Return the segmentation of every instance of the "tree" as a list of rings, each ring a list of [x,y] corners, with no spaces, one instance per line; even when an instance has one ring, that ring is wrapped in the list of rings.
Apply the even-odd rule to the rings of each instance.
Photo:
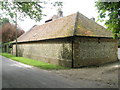
[[[9,20],[6,18],[2,18],[4,19],[0,19],[0,22],[3,22],[1,23],[0,24],[0,44],[2,41],[2,26],[7,23],[9,23]]]
[[[100,2],[100,0],[98,0],[97,2],[96,0],[96,5],[95,6],[97,7],[99,15],[98,20],[100,21],[104,21],[105,22],[105,26],[108,28],[106,29],[112,31],[114,38],[115,38],[119,37],[120,33],[120,2]],[[106,19],[107,16],[108,18],[108,20],[104,20]]]
[[[0,27],[3,27],[1,26],[7,23],[9,23],[9,19],[7,18],[3,18],[1,19],[0,17],[0,22],[3,22],[1,23],[0,23]]]
[[[52,5],[56,7],[57,7],[57,11],[62,11],[63,6],[63,2],[56,2]]]
[[[16,37],[16,26],[10,23],[7,23],[3,25],[1,29],[0,27],[0,35],[2,35],[2,41],[1,39],[2,43],[3,43],[15,40],[16,39],[15,35]],[[25,31],[19,28],[17,28],[17,37],[21,36],[24,32]]]
[[[6,16],[10,19],[8,20],[12,19],[11,20],[16,17],[16,13],[17,11],[20,15],[18,16],[22,16],[22,18],[27,16],[30,17],[30,18],[36,20],[34,21],[39,21],[43,18],[41,17],[46,15],[42,13],[42,9],[45,8],[45,4],[46,4],[50,1],[45,1],[37,0],[40,2],[35,2],[31,0],[28,1],[32,1],[30,2],[24,2],[20,1],[22,2],[18,1],[20,2],[14,1],[15,2],[7,1],[8,2],[4,1],[0,2],[0,6],[1,4],[0,8],[0,12],[3,12],[1,13],[0,14],[0,19],[4,18],[2,17],[6,18],[3,16]],[[57,6],[58,4],[59,7],[63,5],[62,4],[61,2],[57,2],[51,3],[53,2],[49,3],[54,6],[55,4]],[[58,3],[56,4],[53,3]],[[15,20],[14,21],[15,23]]]
[[[26,2],[14,2],[6,1],[8,2],[2,1],[4,2],[1,2],[2,7],[0,9],[1,10],[3,14],[1,14],[1,18],[2,17],[6,16],[10,18],[8,19],[12,19],[16,17],[16,11],[20,14],[22,15],[19,15],[23,17],[28,16],[32,19],[37,20],[35,21],[40,21],[42,16],[45,14],[42,14],[42,8],[43,8],[39,3],[44,3],[42,2],[36,3],[38,2],[28,2],[30,3]]]

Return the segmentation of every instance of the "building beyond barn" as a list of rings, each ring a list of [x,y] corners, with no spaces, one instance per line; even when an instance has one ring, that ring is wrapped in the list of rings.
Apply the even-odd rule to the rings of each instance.
[[[113,62],[118,60],[117,56],[117,52],[118,42],[116,39],[112,39],[112,33],[106,30],[101,26],[92,20],[79,13],[75,13],[66,17],[61,18],[44,24],[39,26],[36,26],[29,31],[24,34],[18,38],[18,55],[21,56],[46,62],[53,64],[59,65],[67,67],[77,67],[93,65],[98,65],[106,63]],[[13,54],[17,53],[16,52],[15,42],[14,44],[13,42]]]

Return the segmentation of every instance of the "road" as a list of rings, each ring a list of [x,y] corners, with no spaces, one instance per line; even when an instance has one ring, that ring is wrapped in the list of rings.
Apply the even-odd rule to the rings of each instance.
[[[79,88],[80,86],[73,82],[64,78],[51,73],[45,70],[40,69],[33,67],[23,64],[20,63],[9,59],[4,57],[0,56],[0,58],[2,58],[2,85],[3,88],[77,88],[77,87]]]

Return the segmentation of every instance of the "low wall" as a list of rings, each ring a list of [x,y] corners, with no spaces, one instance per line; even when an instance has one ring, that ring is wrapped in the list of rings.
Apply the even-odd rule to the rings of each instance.
[[[59,65],[67,67],[71,67],[72,61],[72,54],[71,43],[70,39],[59,39],[55,40],[49,40],[37,42],[25,43],[18,44],[18,55],[21,56],[29,58],[38,60],[46,62],[53,64]],[[16,52],[16,48],[14,44],[13,46],[13,54],[17,53]]]
[[[74,58],[73,56],[74,60],[74,67],[86,66],[93,65],[98,65],[110,62],[113,62],[118,60],[117,49],[118,51],[118,44],[117,40],[112,39],[98,38],[94,38],[80,37],[76,37],[74,41]]]

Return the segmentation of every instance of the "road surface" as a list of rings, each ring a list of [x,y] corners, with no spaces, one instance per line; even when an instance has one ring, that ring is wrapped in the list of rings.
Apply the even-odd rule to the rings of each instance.
[[[45,70],[40,69],[27,65],[14,61],[4,57],[0,56],[1,59],[2,57],[2,71],[3,69],[2,74],[2,88],[76,88],[81,86],[79,85],[78,85],[75,83],[62,77],[56,75],[49,72]]]

